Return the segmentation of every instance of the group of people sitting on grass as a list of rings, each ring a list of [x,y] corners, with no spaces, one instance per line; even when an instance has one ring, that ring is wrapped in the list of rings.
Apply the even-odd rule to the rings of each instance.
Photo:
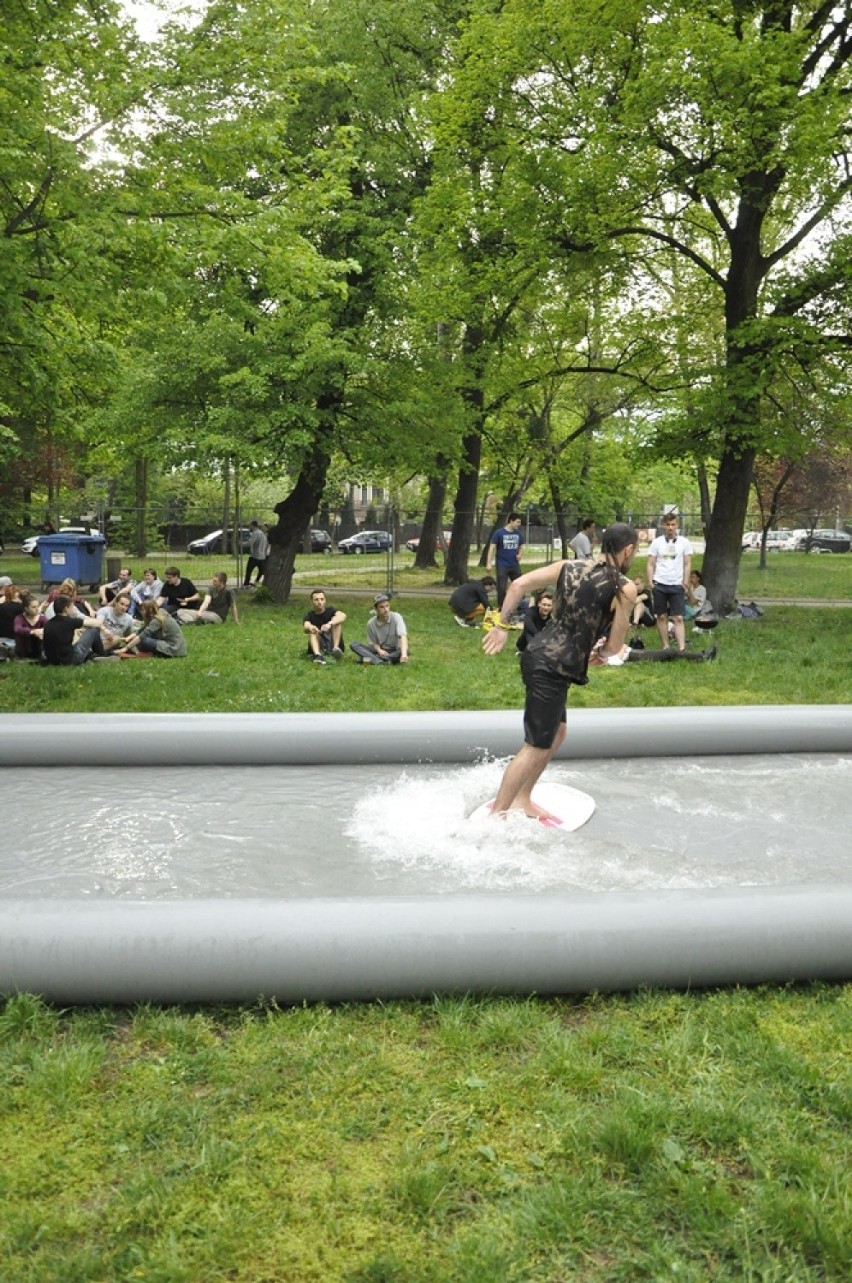
[[[390,665],[409,663],[409,642],[405,621],[400,613],[391,610],[389,594],[380,591],[373,598],[373,610],[367,623],[367,641],[350,643],[350,648],[361,665]],[[303,617],[303,630],[307,636],[308,647],[307,654],[314,664],[323,665],[344,659],[343,625],[347,617],[343,611],[329,605],[324,590],[317,588],[311,592],[311,608]]]
[[[90,659],[179,658],[188,654],[182,627],[186,625],[222,623],[231,613],[236,624],[239,620],[234,593],[227,586],[227,573],[217,571],[204,598],[190,581],[183,578],[176,567],[168,568],[163,583],[152,568],[146,569],[138,584],[124,567],[116,580],[99,588],[100,606],[95,610],[70,577],[51,589],[45,598],[17,587],[8,577],[0,577],[0,656],[60,666],[80,665]]]

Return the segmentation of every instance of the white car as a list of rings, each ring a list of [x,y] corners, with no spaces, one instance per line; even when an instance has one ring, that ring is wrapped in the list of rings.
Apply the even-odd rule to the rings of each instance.
[[[63,527],[56,533],[61,534],[76,534],[98,536],[102,535],[100,531],[97,527],[70,526],[72,527]],[[21,546],[21,553],[35,557],[39,557],[39,552],[38,547],[40,536],[36,535],[24,540]]]
[[[790,550],[794,545],[792,541],[794,532],[788,529],[775,529],[768,532],[766,543],[767,551]]]

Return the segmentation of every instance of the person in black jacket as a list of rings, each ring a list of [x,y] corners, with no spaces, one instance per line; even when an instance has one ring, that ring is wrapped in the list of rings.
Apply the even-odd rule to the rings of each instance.
[[[554,601],[554,593],[552,589],[545,589],[536,594],[534,603],[527,611],[524,620],[523,631],[517,642],[517,651],[523,652],[529,643],[545,626],[552,616]]]

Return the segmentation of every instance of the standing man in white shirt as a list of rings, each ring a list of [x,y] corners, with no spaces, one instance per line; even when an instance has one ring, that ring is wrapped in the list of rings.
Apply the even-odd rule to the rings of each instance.
[[[663,524],[664,533],[654,539],[650,545],[647,567],[647,581],[653,585],[653,607],[663,648],[669,646],[668,625],[670,619],[673,627],[677,649],[682,652],[686,647],[684,616],[685,598],[689,582],[693,549],[688,539],[678,533],[678,515],[670,512],[664,517]]]

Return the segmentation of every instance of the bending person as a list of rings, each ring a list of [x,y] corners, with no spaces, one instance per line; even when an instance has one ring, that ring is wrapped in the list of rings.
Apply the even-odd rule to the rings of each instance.
[[[470,580],[456,587],[449,599],[449,605],[456,623],[463,627],[476,627],[480,626],[486,613],[490,608],[489,589],[496,588],[496,581],[492,576],[487,575],[479,580]]]
[[[531,817],[550,818],[549,813],[532,801],[532,790],[566,735],[566,706],[570,685],[586,685],[590,653],[601,635],[609,629],[602,655],[607,662],[619,664],[637,594],[635,586],[625,575],[634,554],[638,537],[634,528],[624,523],[615,523],[606,529],[601,542],[601,556],[596,560],[563,560],[524,574],[509,585],[497,625],[486,634],[481,645],[486,654],[498,655],[505,645],[511,615],[525,595],[556,581],[556,599],[551,623],[530,641],[521,658],[521,670],[526,690],[524,718],[524,744],[506,768],[493,808],[496,814],[518,809]]]

